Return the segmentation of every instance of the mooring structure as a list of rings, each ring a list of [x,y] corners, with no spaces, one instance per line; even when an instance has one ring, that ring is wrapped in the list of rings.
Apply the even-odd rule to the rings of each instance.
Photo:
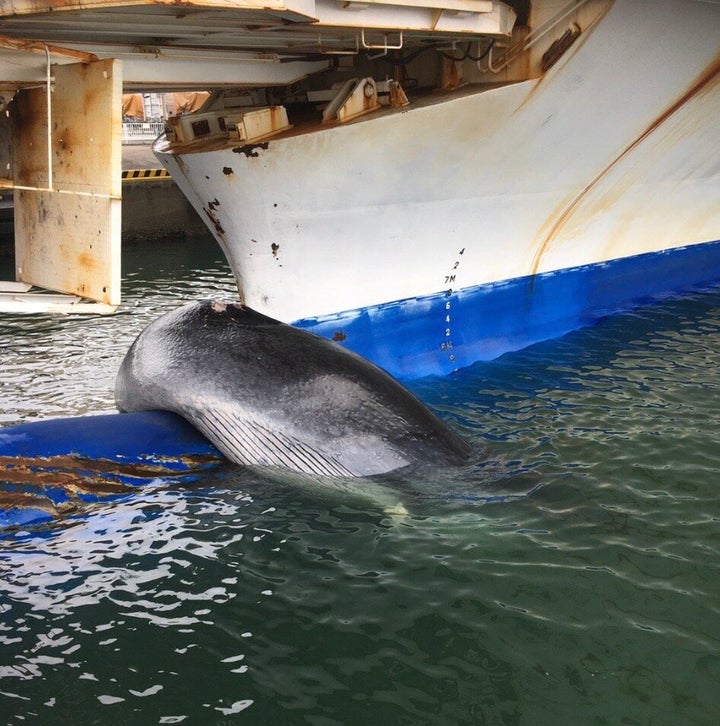
[[[499,26],[512,26],[513,12],[505,4],[484,0],[242,0],[7,0],[0,4],[0,190],[12,190],[14,199],[15,279],[0,284],[0,311],[112,312],[121,302],[121,118],[122,92],[190,90],[230,87],[285,87],[326,69],[341,58],[362,53],[379,55],[441,37],[449,41],[476,38]],[[56,294],[36,296],[28,292],[34,286]]]

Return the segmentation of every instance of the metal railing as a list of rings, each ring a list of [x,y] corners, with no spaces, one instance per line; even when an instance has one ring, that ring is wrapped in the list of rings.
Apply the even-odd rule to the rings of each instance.
[[[153,142],[164,130],[164,122],[160,121],[146,122],[137,121],[139,122],[122,122],[122,144],[128,144]]]
[[[555,14],[538,27],[532,30],[525,38],[509,47],[499,57],[493,53],[495,46],[491,47],[487,62],[487,67],[483,68],[478,60],[478,68],[483,72],[499,73],[509,67],[511,63],[540,40],[559,26],[564,20],[584,6],[590,0],[572,0]]]

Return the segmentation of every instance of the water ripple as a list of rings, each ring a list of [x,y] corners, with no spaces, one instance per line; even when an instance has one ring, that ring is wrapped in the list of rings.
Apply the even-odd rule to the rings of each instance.
[[[720,292],[710,291],[605,320],[594,327],[451,375],[412,383],[415,391],[473,443],[475,453],[466,467],[400,473],[370,482],[324,482],[228,467],[193,484],[160,482],[129,497],[90,506],[84,513],[36,530],[7,533],[0,542],[0,709],[6,721],[126,722],[171,723],[221,722],[363,724],[376,719],[391,723],[714,723],[720,711],[716,685],[720,676],[720,505],[715,488],[720,459],[716,396],[720,358]],[[186,298],[234,294],[233,277],[216,255],[180,245],[126,258],[126,308],[114,318],[4,318],[0,323],[2,422],[112,409],[112,379],[126,348],[145,323]]]

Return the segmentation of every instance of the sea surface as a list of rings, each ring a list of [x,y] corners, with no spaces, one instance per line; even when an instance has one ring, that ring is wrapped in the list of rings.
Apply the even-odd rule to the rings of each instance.
[[[464,468],[404,474],[338,487],[224,465],[197,481],[160,481],[132,494],[89,505],[81,513],[44,526],[0,533],[0,723],[15,724],[413,724],[720,724],[720,290],[710,290],[607,318],[600,324],[443,378],[412,382],[412,390],[474,444],[473,460]],[[1,317],[0,322],[0,426],[41,418],[112,411],[114,375],[129,345],[147,322],[189,299],[236,296],[233,279],[217,248],[206,240],[124,250],[124,307],[115,317]]]

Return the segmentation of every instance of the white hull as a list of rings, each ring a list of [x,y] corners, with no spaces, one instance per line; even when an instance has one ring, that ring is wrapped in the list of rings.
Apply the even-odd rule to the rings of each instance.
[[[186,150],[156,144],[156,152],[213,231],[236,274],[242,299],[252,308],[290,323],[402,301],[422,299],[504,281],[719,240],[720,228],[720,5],[689,0],[617,0],[547,73],[539,78],[476,92],[466,91],[437,103],[380,112],[348,124],[287,133],[261,143]]]

